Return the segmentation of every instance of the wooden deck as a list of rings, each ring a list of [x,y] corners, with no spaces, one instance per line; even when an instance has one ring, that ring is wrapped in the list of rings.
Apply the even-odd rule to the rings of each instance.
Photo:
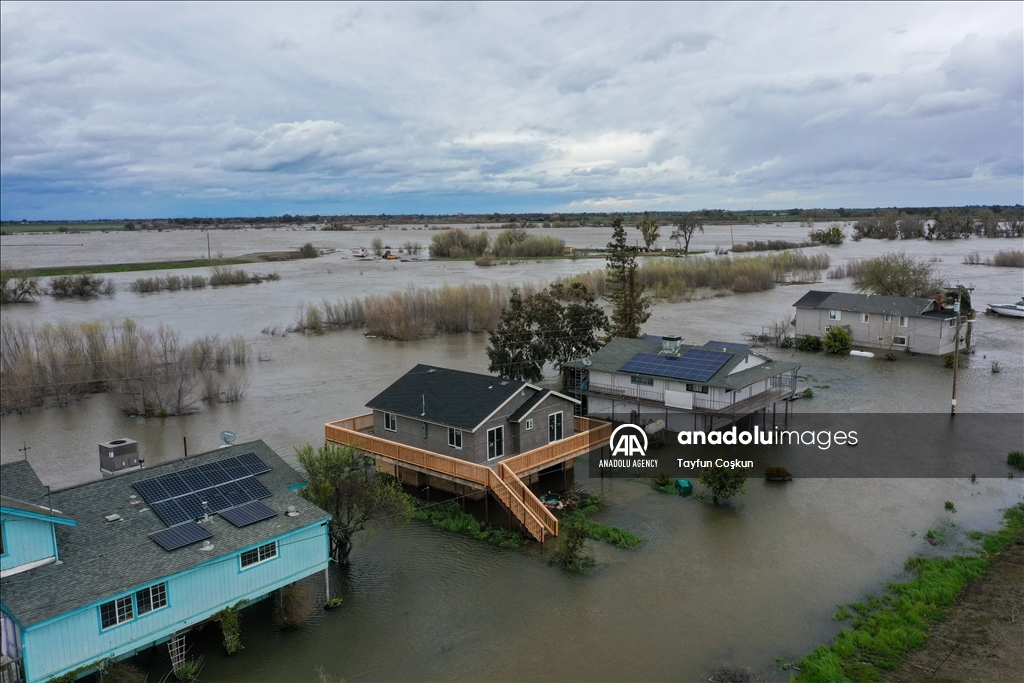
[[[531,536],[543,543],[547,535],[557,536],[559,531],[558,521],[520,478],[567,461],[606,444],[612,428],[609,423],[582,417],[574,417],[574,435],[527,452],[500,461],[490,466],[469,462],[373,436],[364,432],[373,427],[373,415],[369,413],[325,424],[325,437],[327,441],[353,446],[370,453],[386,463],[406,467],[473,488],[492,492]]]

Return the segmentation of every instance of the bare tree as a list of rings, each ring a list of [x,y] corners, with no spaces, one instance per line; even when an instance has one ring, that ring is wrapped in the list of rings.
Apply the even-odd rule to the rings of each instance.
[[[688,254],[689,243],[694,233],[698,231],[704,233],[704,227],[697,214],[686,214],[678,218],[670,238],[676,242],[678,249],[680,242],[682,242],[684,255]]]

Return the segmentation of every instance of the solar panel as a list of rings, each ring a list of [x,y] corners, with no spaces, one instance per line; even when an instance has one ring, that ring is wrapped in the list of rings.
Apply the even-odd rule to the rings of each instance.
[[[249,478],[236,482],[242,490],[251,500],[256,500],[262,498],[268,497],[272,494],[261,482],[253,478]]]
[[[247,468],[236,458],[232,458],[220,462],[221,466],[227,474],[230,480],[235,480],[250,476]]]
[[[654,354],[642,353],[637,354],[621,367],[620,371],[701,382],[707,381],[732,357],[733,353],[697,348],[687,350],[682,356],[676,358]]]
[[[752,345],[744,343],[728,342],[713,340],[704,344],[705,347],[719,349],[724,348],[724,349],[747,350],[751,349]]]
[[[170,526],[194,519],[191,515],[184,511],[177,501],[172,499],[158,502],[151,504],[152,508],[160,518],[166,525]]]
[[[237,483],[233,482],[218,487],[219,492],[227,499],[230,504],[229,507],[240,505],[250,500],[250,498]]]
[[[271,469],[254,453],[248,453],[237,457],[236,459],[245,467],[250,475],[256,475],[271,471]]]
[[[147,502],[151,504],[169,498],[159,481],[158,478],[152,478],[134,483],[134,486]]]
[[[276,516],[277,512],[257,500],[234,508],[223,511],[219,514],[237,527],[243,527]]]
[[[179,524],[163,530],[149,534],[149,537],[167,551],[171,551],[211,537],[211,532],[194,522],[190,521],[183,524]]]
[[[230,476],[226,473],[218,462],[203,464],[195,469],[202,472],[210,481],[212,486],[224,483],[230,480]]]

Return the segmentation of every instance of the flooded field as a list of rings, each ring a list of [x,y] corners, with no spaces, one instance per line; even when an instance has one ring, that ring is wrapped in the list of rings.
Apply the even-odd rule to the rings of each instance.
[[[378,529],[355,550],[351,569],[332,577],[346,603],[295,631],[280,632],[271,627],[266,604],[243,615],[244,653],[228,659],[210,629],[196,637],[193,653],[205,655],[204,681],[316,681],[316,666],[346,680],[697,680],[716,663],[769,668],[777,655],[794,660],[839,631],[830,617],[837,603],[856,600],[898,576],[907,555],[937,551],[920,539],[923,531],[948,521],[944,500],[956,503],[956,524],[965,529],[994,529],[1003,509],[1023,498],[1020,480],[798,480],[782,488],[752,481],[746,496],[719,508],[656,492],[642,483],[586,479],[586,466],[577,466],[577,484],[601,494],[608,503],[597,519],[640,534],[646,541],[634,551],[593,543],[599,567],[588,577],[568,576],[532,552],[498,549],[418,523]],[[240,403],[218,405],[187,417],[142,419],[125,416],[109,395],[0,418],[0,455],[4,463],[27,456],[44,482],[57,488],[96,478],[96,443],[121,436],[135,438],[149,463],[180,457],[186,437],[190,453],[217,447],[220,430],[233,429],[241,440],[262,439],[293,463],[295,446],[323,441],[322,423],[361,412],[366,401],[417,362],[486,372],[486,334],[445,335],[410,343],[367,338],[357,331],[275,337],[259,333],[266,325],[289,324],[300,303],[461,282],[542,283],[563,275],[604,267],[601,259],[533,261],[481,269],[470,262],[389,262],[356,260],[348,252],[378,236],[395,248],[410,240],[428,244],[432,231],[399,229],[331,233],[263,230],[211,231],[212,250],[229,256],[297,248],[306,242],[338,251],[317,259],[246,266],[254,272],[278,271],[282,279],[258,285],[141,295],[121,290],[111,299],[61,302],[45,296],[38,304],[4,307],[2,317],[29,323],[132,319],[151,328],[162,322],[190,338],[202,334],[243,334],[266,360],[246,366],[250,389]],[[948,410],[952,375],[936,357],[901,357],[895,362],[772,349],[770,355],[803,363],[801,374],[816,396],[793,404],[796,411],[941,412]],[[206,257],[204,232],[3,236],[4,264],[14,267],[125,262]],[[763,292],[655,305],[646,332],[680,334],[689,342],[740,338],[792,312],[792,304],[809,289],[853,290],[850,279],[782,286]],[[977,351],[960,375],[959,406],[963,412],[1019,413],[1024,402],[1024,321],[981,315],[974,336]],[[966,252],[990,256],[1000,249],[1021,248],[1020,240],[971,240],[952,242],[848,242],[840,247],[816,247],[836,263],[898,249],[933,260],[946,279],[974,286],[974,306],[1018,300],[1023,285],[1021,269],[962,265]],[[803,240],[808,228],[789,223],[781,226],[710,226],[690,243],[693,250],[757,239]],[[578,247],[598,247],[609,241],[610,229],[538,230]],[[111,276],[122,286],[138,273]]]

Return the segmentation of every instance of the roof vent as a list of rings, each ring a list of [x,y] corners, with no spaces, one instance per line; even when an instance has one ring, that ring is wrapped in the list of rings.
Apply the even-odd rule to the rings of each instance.
[[[682,342],[682,337],[671,335],[662,337],[662,346],[661,353],[664,355],[671,355],[676,354],[679,352]]]
[[[205,540],[199,550],[203,552],[208,552],[213,550],[214,546],[209,540]]]
[[[509,381],[505,380],[504,380],[500,382],[501,387],[502,386],[505,386],[509,384]]]
[[[116,513],[112,513],[114,514],[107,515],[103,518],[107,521],[106,522],[110,523],[122,520],[122,517]]]
[[[434,373],[436,372],[436,368],[431,368],[426,372],[430,373]]]
[[[299,513],[294,505],[289,505],[286,512],[287,516],[292,517],[298,516]]]

